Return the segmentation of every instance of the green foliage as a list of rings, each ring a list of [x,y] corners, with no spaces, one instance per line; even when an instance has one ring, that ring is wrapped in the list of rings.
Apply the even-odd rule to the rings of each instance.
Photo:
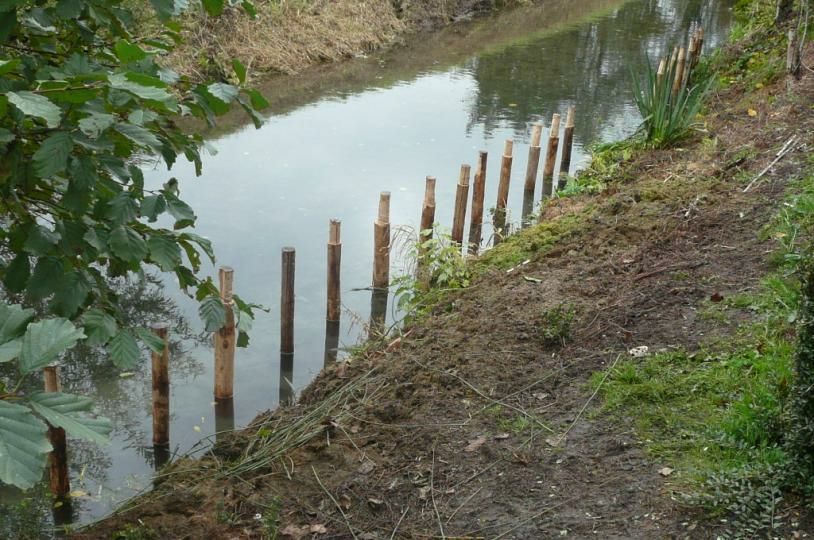
[[[398,308],[410,317],[417,315],[434,303],[435,293],[468,287],[471,282],[471,272],[462,253],[462,247],[451,239],[447,232],[436,227],[431,230],[421,231],[421,241],[409,247],[406,258],[413,261],[417,271],[400,276],[393,280],[395,287],[395,296]]]
[[[553,308],[544,311],[541,315],[539,325],[540,336],[544,345],[553,346],[562,345],[570,338],[571,327],[575,314],[574,308],[566,304],[561,304]]]
[[[181,131],[177,122],[190,115],[212,123],[236,102],[257,124],[266,99],[245,84],[245,68],[237,60],[233,64],[239,86],[220,81],[192,82],[164,67],[162,59],[180,43],[180,27],[176,18],[190,3],[185,0],[150,0],[157,22],[150,38],[137,35],[136,17],[125,0],[14,0],[0,3],[0,172],[0,296],[0,362],[16,362],[18,379],[0,383],[0,481],[25,488],[39,480],[48,445],[43,420],[64,427],[69,434],[101,443],[110,429],[109,421],[85,414],[92,408],[88,399],[68,394],[23,394],[20,390],[26,376],[32,376],[77,343],[106,347],[115,366],[131,369],[141,361],[140,343],[154,351],[162,346],[148,331],[126,320],[126,310],[112,284],[151,270],[174,273],[182,289],[202,302],[201,313],[210,332],[224,324],[219,294],[211,280],[198,277],[203,257],[215,262],[209,241],[189,231],[197,219],[191,207],[182,200],[178,182],[172,177],[160,186],[147,186],[138,164],[148,158],[161,159],[169,170],[180,157],[192,162],[200,175],[202,136]],[[240,344],[246,346],[255,306],[239,301]],[[218,16],[227,6],[226,0],[202,0],[198,3],[208,16]],[[241,6],[250,16],[255,10],[249,1],[227,3]],[[139,23],[148,15],[139,12]]]
[[[634,96],[637,107],[643,119],[639,132],[646,144],[658,148],[668,146],[686,137],[696,124],[696,118],[715,79],[710,78],[705,81],[692,84],[689,77],[682,82],[677,93],[672,92],[673,82],[676,76],[677,66],[667,66],[663,76],[654,71],[648,60],[643,86],[638,75],[633,74]]]

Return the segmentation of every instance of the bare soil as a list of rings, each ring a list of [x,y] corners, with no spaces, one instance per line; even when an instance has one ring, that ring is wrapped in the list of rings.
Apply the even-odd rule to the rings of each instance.
[[[750,290],[767,271],[771,240],[761,240],[758,231],[771,219],[805,155],[799,150],[785,157],[753,190],[743,193],[745,183],[766,166],[794,132],[812,144],[814,80],[808,71],[801,82],[780,81],[748,96],[735,86],[712,99],[705,144],[698,139],[673,150],[641,153],[623,166],[616,181],[600,195],[555,201],[547,209],[549,220],[580,216],[566,234],[511,272],[499,267],[486,270],[471,288],[449,295],[431,314],[387,347],[375,347],[321,374],[295,404],[259,418],[251,428],[218,446],[209,458],[175,464],[155,492],[77,538],[106,538],[126,525],[143,523],[164,538],[259,538],[272,531],[262,521],[278,508],[277,533],[284,538],[578,538],[713,538],[715,526],[671,498],[671,480],[658,473],[666,465],[649,458],[629,423],[601,415],[589,379],[637,346],[693,349],[712,335],[727,336],[734,328],[697,315],[706,300]],[[343,399],[319,421],[311,437],[289,449],[283,457],[242,476],[217,477],[217,471],[244,458],[247,445],[294,423],[333,395]],[[563,303],[574,307],[577,314],[565,344],[546,344],[541,336],[544,313]],[[520,234],[527,243],[536,241],[534,228]],[[746,103],[760,114],[747,115]]]

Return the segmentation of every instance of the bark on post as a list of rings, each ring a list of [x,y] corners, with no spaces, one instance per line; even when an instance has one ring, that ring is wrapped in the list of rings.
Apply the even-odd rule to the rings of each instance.
[[[48,437],[53,448],[48,457],[50,490],[55,497],[60,498],[66,497],[70,491],[69,473],[68,469],[66,437],[64,429],[60,427],[55,427],[48,424]],[[57,392],[61,391],[58,376],[58,369],[55,365],[44,368],[44,392]]]
[[[380,197],[377,221],[374,224],[374,254],[373,287],[379,289],[387,289],[389,285],[390,245],[390,192],[381,192]]]
[[[234,270],[230,267],[221,267],[219,271],[219,280],[221,300],[226,312],[226,324],[214,334],[215,362],[215,379],[214,396],[216,400],[233,398],[235,348],[236,344],[235,331],[235,323],[233,291]]]
[[[468,201],[469,186],[471,169],[469,165],[462,164],[459,179],[456,190],[456,197],[451,235],[452,239],[460,245],[463,243],[463,238],[467,205]]]
[[[423,245],[426,241],[431,239],[433,235],[433,226],[435,218],[436,202],[435,196],[436,182],[436,178],[432,176],[427,176],[425,183],[425,191],[423,203],[418,237],[419,245],[419,265],[425,251]]]
[[[281,353],[288,354],[294,354],[294,324],[295,302],[295,263],[296,253],[294,247],[283,247],[282,252],[281,307]]]
[[[494,244],[499,244],[505,234],[506,222],[506,209],[511,177],[511,172],[513,157],[513,141],[510,139],[505,142],[503,157],[502,157],[497,199],[496,205],[493,218],[494,234]]]
[[[475,255],[478,253],[481,241],[485,193],[486,170],[488,153],[484,151],[480,151],[478,161],[475,170],[472,203],[472,208],[470,226],[468,244],[469,242],[469,253]]]
[[[327,247],[327,265],[328,269],[327,282],[327,308],[326,321],[339,321],[341,314],[341,290],[340,286],[341,252],[342,248],[341,239],[341,220],[331,219],[329,226],[329,239]]]
[[[555,167],[559,143],[560,114],[555,113],[552,117],[552,121],[549,134],[546,157],[543,174],[543,189],[542,198],[551,197],[553,194],[554,188],[553,184]]]
[[[801,75],[801,68],[800,49],[796,29],[788,29],[788,42],[786,64],[786,70],[788,74],[799,80]]]
[[[542,134],[543,123],[536,123],[532,128],[531,140],[530,142],[528,163],[525,177],[521,225],[524,226],[528,224],[527,218],[533,213],[534,201],[534,193],[536,189],[536,180],[538,172],[541,149],[540,143]]]
[[[152,414],[153,428],[153,445],[158,446],[169,446],[170,413],[169,402],[170,398],[168,337],[169,325],[165,323],[155,323],[150,326],[153,334],[162,340],[164,344],[163,350],[159,353],[153,351],[151,355],[152,373],[152,392],[153,410]]]
[[[570,169],[572,153],[574,130],[574,125],[575,107],[571,106],[567,112],[563,138],[563,145],[558,183],[558,190],[564,189],[567,182],[567,178],[570,173]]]

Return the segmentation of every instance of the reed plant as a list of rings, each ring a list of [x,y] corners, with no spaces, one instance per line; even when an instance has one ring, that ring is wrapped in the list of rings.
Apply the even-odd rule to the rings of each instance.
[[[694,65],[697,61],[697,56],[691,55],[686,62],[676,60],[675,52],[671,60],[662,59],[656,72],[648,59],[644,78],[632,71],[635,102],[643,119],[638,132],[646,145],[653,148],[662,148],[672,145],[689,135],[691,131],[700,125],[697,121],[697,117],[714,81],[713,76],[702,80],[695,80],[693,72]]]

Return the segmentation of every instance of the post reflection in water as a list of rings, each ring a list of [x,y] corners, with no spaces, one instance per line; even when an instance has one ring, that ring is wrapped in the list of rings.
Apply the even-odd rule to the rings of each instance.
[[[58,528],[64,526],[73,524],[75,518],[72,503],[70,497],[66,497],[52,505],[52,515],[54,526]]]
[[[153,462],[155,471],[157,472],[165,465],[170,461],[171,453],[169,445],[153,445]]]
[[[524,190],[522,206],[522,219],[521,226],[525,228],[532,223],[532,216],[534,209],[534,203],[535,199],[534,196],[535,192],[532,190]]]
[[[325,344],[324,367],[327,367],[333,364],[337,361],[339,341],[340,321],[326,321]]]
[[[369,339],[375,339],[383,336],[385,332],[386,315],[388,299],[388,289],[373,289],[371,297],[371,304],[369,330]]]
[[[294,353],[281,353],[280,358],[279,389],[278,393],[280,405],[287,405],[292,403],[294,398],[293,377]]]
[[[235,415],[234,398],[230,398],[226,399],[220,399],[215,401],[215,422],[216,440],[220,440],[227,434],[235,429]]]

